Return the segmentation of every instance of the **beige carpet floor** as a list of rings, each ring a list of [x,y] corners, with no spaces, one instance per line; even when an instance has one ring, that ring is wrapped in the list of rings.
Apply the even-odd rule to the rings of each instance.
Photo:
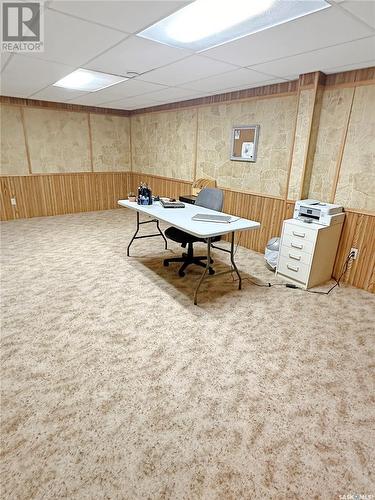
[[[164,269],[161,259],[170,254],[158,239],[139,240],[132,249],[137,258],[126,258],[126,245],[134,228],[134,214],[123,209],[2,223],[2,379],[1,424],[2,434],[1,481],[2,499],[287,499],[338,498],[342,495],[374,495],[374,324],[375,296],[355,288],[341,287],[325,297],[282,287],[260,288],[247,281],[239,292],[228,274],[203,286],[199,307],[192,304],[192,290],[202,270],[193,268],[183,280],[176,275],[177,265]],[[236,260],[246,277],[274,281],[273,274],[264,267],[263,256],[239,247]],[[218,269],[227,267],[225,254],[219,255]],[[172,252],[179,254],[179,246],[171,244]]]

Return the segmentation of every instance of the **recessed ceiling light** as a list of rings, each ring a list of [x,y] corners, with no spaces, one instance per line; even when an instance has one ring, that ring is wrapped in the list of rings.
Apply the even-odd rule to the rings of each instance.
[[[197,0],[141,32],[138,36],[169,45],[201,51],[286,22],[323,9],[330,7],[326,0]]]
[[[53,84],[55,86],[71,89],[90,92],[94,92],[111,86],[127,80],[128,78],[118,76],[79,68]]]

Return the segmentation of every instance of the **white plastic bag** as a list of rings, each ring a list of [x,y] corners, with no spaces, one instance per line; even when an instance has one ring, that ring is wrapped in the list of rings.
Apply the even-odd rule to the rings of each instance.
[[[274,270],[276,270],[277,263],[278,261],[278,257],[279,251],[271,250],[270,251],[267,247],[265,250],[265,259],[269,266]]]

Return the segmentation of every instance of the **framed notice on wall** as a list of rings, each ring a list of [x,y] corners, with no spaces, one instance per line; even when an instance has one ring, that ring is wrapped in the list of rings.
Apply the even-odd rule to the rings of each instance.
[[[232,128],[231,152],[230,159],[233,160],[255,162],[256,160],[257,148],[259,133],[260,125],[252,125],[250,126],[237,126]]]

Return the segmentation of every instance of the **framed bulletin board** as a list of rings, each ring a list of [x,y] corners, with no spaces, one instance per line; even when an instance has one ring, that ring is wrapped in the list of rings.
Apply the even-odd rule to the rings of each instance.
[[[257,149],[260,125],[252,125],[250,126],[239,126],[233,127],[232,131],[231,152],[230,159],[233,160],[254,162],[256,161]]]

